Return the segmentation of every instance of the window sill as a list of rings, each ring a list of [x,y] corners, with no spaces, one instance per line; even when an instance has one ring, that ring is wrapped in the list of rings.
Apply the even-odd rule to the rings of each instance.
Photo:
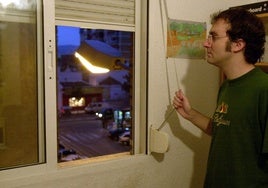
[[[132,156],[134,156],[129,153],[131,152],[122,152],[124,153],[119,153],[115,154],[102,156],[89,158],[76,160],[72,161],[58,163],[58,166],[59,168],[74,167],[87,164],[95,164],[99,162],[109,161],[121,158],[126,158]]]

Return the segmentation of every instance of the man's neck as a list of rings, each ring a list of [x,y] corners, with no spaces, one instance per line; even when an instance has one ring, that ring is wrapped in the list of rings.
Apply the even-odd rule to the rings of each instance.
[[[242,63],[238,63],[231,65],[223,67],[222,68],[223,73],[224,73],[227,78],[227,79],[231,80],[239,77],[247,73],[256,67],[252,64],[250,64],[246,62]]]

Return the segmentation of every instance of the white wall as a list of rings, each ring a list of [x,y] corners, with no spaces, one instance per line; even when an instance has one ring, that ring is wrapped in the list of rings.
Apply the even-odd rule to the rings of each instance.
[[[160,130],[169,134],[169,149],[167,153],[163,154],[140,155],[91,164],[49,171],[45,174],[41,174],[35,169],[36,175],[29,177],[22,174],[3,181],[4,177],[0,177],[0,187],[5,188],[11,187],[30,188],[77,188],[108,188],[112,187],[117,188],[160,188],[164,187],[171,188],[197,188],[202,187],[205,172],[207,156],[210,141],[209,137],[204,135],[196,128],[173,113],[167,122],[165,127]],[[148,99],[149,101],[148,124],[157,127],[163,122],[171,103],[174,93],[179,87],[182,88],[191,101],[194,107],[209,115],[213,112],[217,93],[219,78],[218,70],[205,62],[204,60],[176,59],[170,59],[166,62],[164,51],[163,38],[159,1],[155,0],[150,0],[149,15],[149,72]],[[220,9],[224,9],[236,5],[241,4],[241,0],[225,0],[221,1],[203,0],[196,1],[190,0],[167,0],[167,8],[169,17],[175,19],[209,22],[209,14]],[[256,2],[257,1],[242,1],[246,3]],[[178,84],[176,76],[177,74],[179,83]],[[164,23],[167,18],[163,18]]]
[[[208,64],[205,60],[179,59],[170,58],[166,60],[164,47],[163,32],[161,25],[162,19],[165,23],[168,18],[160,19],[167,16],[172,19],[202,22],[207,22],[208,30],[210,29],[210,14],[216,11],[222,10],[232,6],[256,2],[257,1],[244,1],[242,2],[238,0],[230,1],[225,0],[223,1],[201,0],[197,1],[189,0],[167,0],[167,15],[165,12],[164,3],[162,3],[162,16],[161,13],[161,4],[157,3],[150,3],[149,48],[149,118],[149,124],[157,128],[164,121],[165,117],[170,111],[173,97],[176,90],[180,87],[189,98],[193,107],[208,115],[212,115],[215,105],[219,83],[219,69]],[[180,117],[174,112],[171,116],[162,130],[170,135],[170,149],[163,157],[163,161],[167,166],[163,170],[167,176],[167,180],[170,184],[166,187],[186,187],[195,188],[202,187],[206,169],[206,164],[210,141],[210,138],[191,124]]]

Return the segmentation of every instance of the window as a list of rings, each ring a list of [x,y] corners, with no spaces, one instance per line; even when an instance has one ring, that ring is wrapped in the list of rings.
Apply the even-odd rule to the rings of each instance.
[[[133,32],[107,30],[101,29],[87,29],[78,27],[62,26],[57,26],[57,52],[58,104],[58,111],[60,112],[58,116],[58,157],[59,162],[63,162],[80,159],[120,153],[124,152],[131,153],[132,149],[132,95],[132,79],[134,62],[133,59],[133,45]],[[93,68],[104,69],[106,71],[99,73],[95,73]],[[126,133],[129,136],[125,137]]]
[[[43,89],[42,57],[37,55],[42,51],[42,45],[41,34],[42,28],[41,23],[41,1],[35,0],[22,2],[9,0],[0,2],[0,92],[0,169],[5,169],[20,166],[26,166],[45,162],[44,145],[43,117],[39,114],[44,114],[44,107],[42,93],[44,92]]]
[[[116,118],[116,123],[123,124],[132,131],[125,132],[123,139],[130,137],[136,143],[132,145],[125,144],[128,153],[145,153],[146,149],[145,139],[146,135],[145,119],[146,109],[146,93],[141,97],[142,90],[136,88],[146,88],[146,69],[145,56],[141,59],[142,52],[146,52],[145,45],[139,44],[146,41],[146,35],[141,36],[141,23],[135,24],[135,20],[141,20],[141,9],[147,7],[140,4],[146,4],[146,1],[122,0],[108,1],[104,0],[94,1],[90,0],[86,1],[82,0],[71,1],[63,0],[48,1],[36,0],[25,1],[7,0],[0,2],[0,128],[0,169],[0,173],[3,181],[24,176],[57,171],[58,151],[60,155],[64,149],[59,143],[57,121],[63,113],[67,115],[82,114],[88,105],[87,96],[80,96],[79,93],[91,93],[92,89],[84,87],[83,83],[89,83],[96,86],[91,97],[91,103],[96,103],[96,108],[107,107],[108,100],[101,102],[101,98],[119,100],[127,96],[126,90],[129,89],[129,98],[128,105],[118,109],[106,109],[100,113],[95,114],[94,119],[104,118],[106,121],[98,121],[98,126],[103,126],[101,130],[110,124],[110,118]],[[55,56],[59,49],[55,50],[56,46],[55,35],[55,27],[64,26],[75,28],[81,32],[96,31],[95,39],[107,41],[114,48],[119,49],[122,41],[122,33],[130,35],[133,41],[131,48],[120,53],[132,52],[132,62],[124,62],[125,67],[133,65],[130,75],[124,75],[123,84],[118,84],[118,80],[111,77],[101,81],[92,79],[86,72],[81,73],[82,67],[79,55],[70,57],[65,56],[65,60]],[[82,82],[66,85],[57,83],[58,70],[63,75],[67,68],[73,75],[80,74]],[[121,66],[117,58],[113,67],[119,73]],[[62,92],[64,88],[60,101],[56,98],[56,94]],[[80,128],[78,123],[73,131],[73,132]],[[56,59],[59,60],[58,68],[56,70]],[[84,114],[90,119],[93,114]],[[111,91],[109,84],[110,80],[113,86]],[[75,61],[81,64],[71,64]],[[66,84],[69,80],[62,80]],[[75,152],[70,149],[66,152]],[[113,37],[106,38],[109,35]]]
[[[113,90],[109,90],[102,83],[102,87],[96,87],[99,85],[99,81],[86,74],[82,74],[82,80],[95,86],[93,94],[91,93],[91,102],[107,102],[100,99],[111,97],[118,100],[125,96],[121,92],[123,87],[127,88],[129,87],[130,99],[130,114],[132,126],[132,139],[134,144],[130,146],[133,153],[146,153],[146,147],[146,84],[146,35],[141,35],[141,32],[146,34],[146,14],[141,13],[146,11],[147,1],[123,0],[114,0],[108,1],[104,0],[94,1],[90,0],[86,1],[79,0],[75,1],[59,0],[55,0],[55,14],[57,27],[79,28],[79,33],[88,33],[91,37],[98,41],[104,41],[114,48],[119,49],[118,42],[123,41],[122,36],[120,39],[120,33],[132,34],[133,43],[130,49],[125,48],[127,52],[132,52],[132,66],[131,74],[125,77],[126,83],[122,86],[118,86],[118,84],[113,84]],[[74,60],[80,62],[75,65],[79,65],[83,62],[81,54],[76,54]],[[70,66],[69,70],[75,72],[81,68]],[[58,98],[58,106],[64,104]],[[85,104],[87,107],[89,102],[85,97]],[[119,68],[115,62],[113,68],[114,69]],[[81,35],[85,37],[80,39],[83,41],[88,35]],[[114,113],[113,116],[118,118],[117,114],[121,114],[120,113]],[[97,69],[97,71],[105,71],[105,69]],[[89,92],[93,88],[88,88],[87,92]],[[132,84],[130,88],[127,83],[131,83]],[[84,48],[89,48],[86,43]],[[124,64],[128,66],[128,61]],[[108,123],[104,123],[104,128]],[[126,109],[117,109],[121,111]],[[89,34],[91,33],[96,33],[93,35]],[[66,67],[63,67],[59,69],[63,69]],[[130,121],[128,117],[128,122]]]

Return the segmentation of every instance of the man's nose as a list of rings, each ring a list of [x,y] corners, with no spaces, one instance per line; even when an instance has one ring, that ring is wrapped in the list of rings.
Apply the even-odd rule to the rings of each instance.
[[[207,48],[211,47],[211,44],[208,40],[207,38],[203,43],[203,47]]]

